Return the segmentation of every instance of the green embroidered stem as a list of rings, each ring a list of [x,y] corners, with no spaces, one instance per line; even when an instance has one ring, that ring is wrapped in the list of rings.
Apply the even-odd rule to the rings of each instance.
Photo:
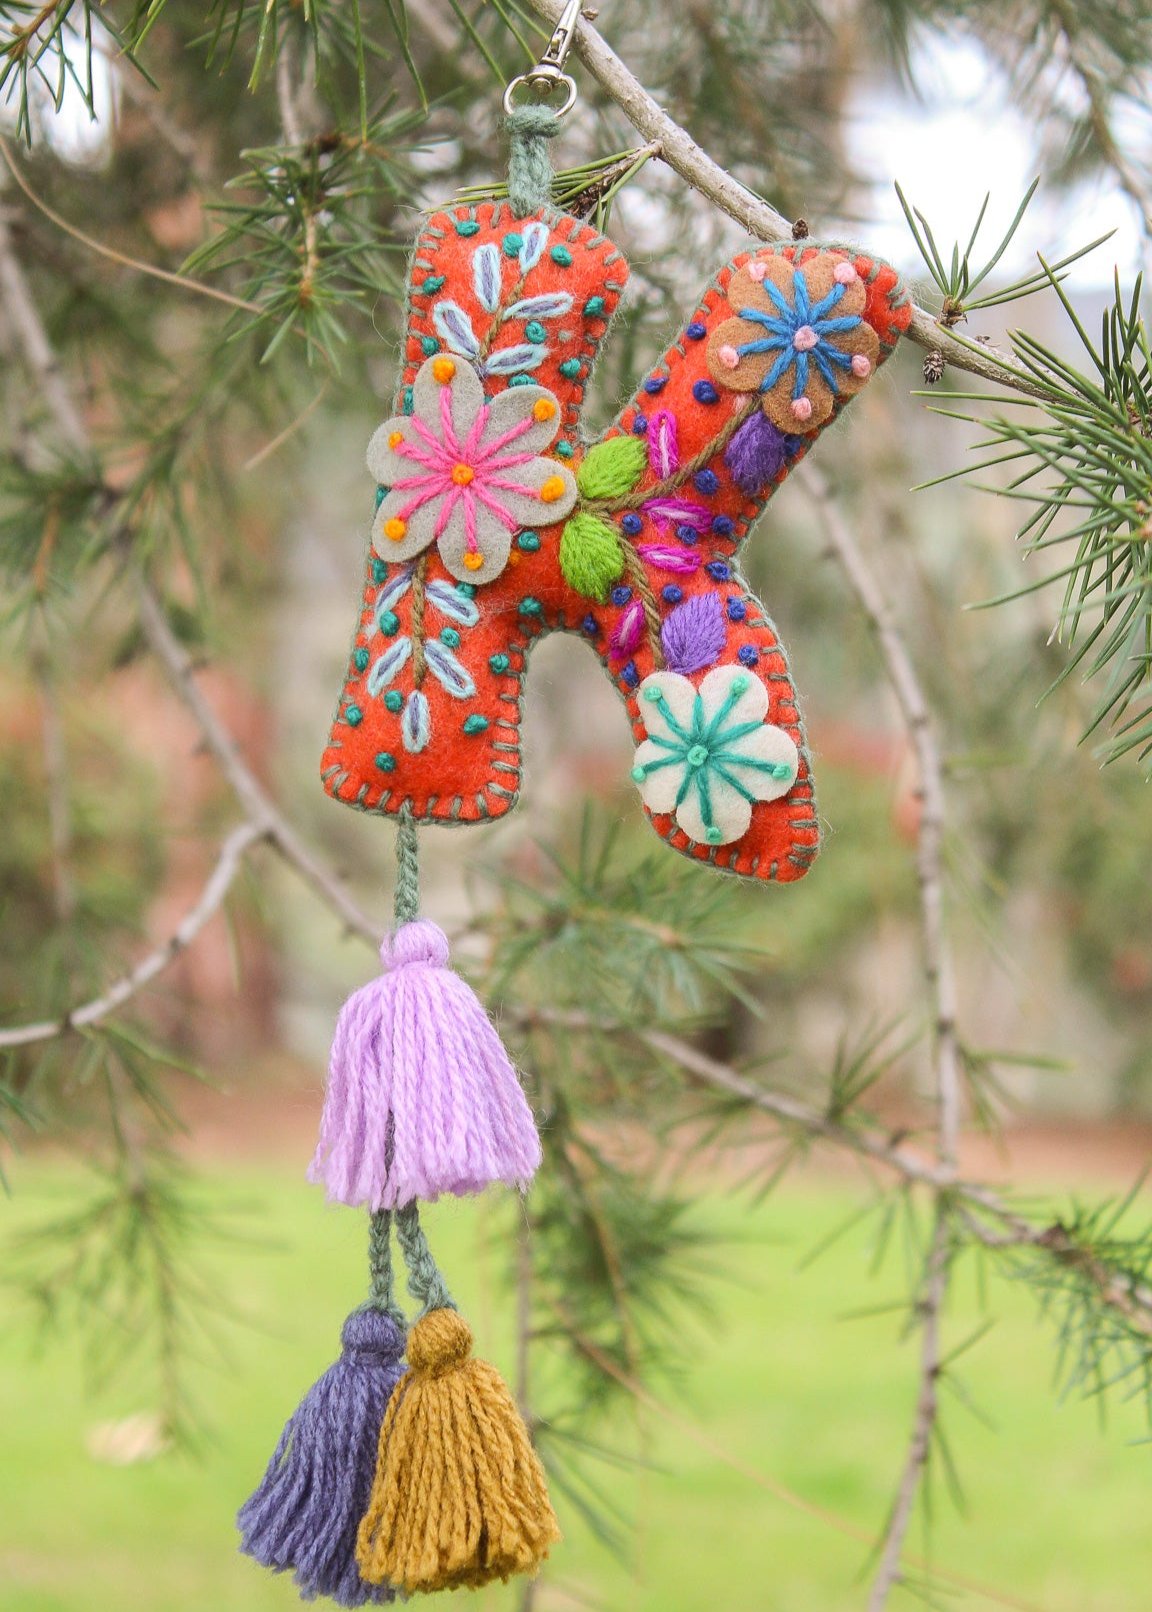
[[[419,902],[418,831],[409,806],[405,805],[399,813],[397,828],[397,873],[394,900],[394,913],[397,926],[412,921],[418,916]]]
[[[664,669],[665,663],[661,635],[662,618],[660,609],[650,584],[643,562],[631,541],[627,540],[626,534],[621,534],[625,539],[623,552],[629,579],[643,606],[649,650],[652,656],[654,670]]]
[[[414,1201],[396,1210],[395,1221],[397,1236],[407,1267],[409,1292],[421,1305],[421,1315],[440,1308],[457,1309],[432,1255],[420,1222],[417,1205]]]
[[[374,1212],[369,1219],[369,1267],[370,1273],[369,1306],[385,1313],[402,1326],[406,1325],[406,1319],[402,1310],[395,1301],[391,1243],[391,1212],[385,1209]]]
[[[426,668],[426,659],[424,647],[424,623],[426,600],[425,585],[429,557],[426,551],[417,560],[412,571],[412,598],[411,627],[413,683],[417,690],[423,685]]]
[[[547,142],[558,134],[561,125],[554,111],[542,105],[526,105],[515,109],[507,117],[506,125],[510,138],[508,173],[508,194],[514,216],[520,218],[552,204],[552,168]]]

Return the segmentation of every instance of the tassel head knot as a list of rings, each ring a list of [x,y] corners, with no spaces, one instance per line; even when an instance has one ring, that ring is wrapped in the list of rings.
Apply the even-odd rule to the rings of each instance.
[[[345,1320],[341,1333],[342,1355],[348,1363],[357,1365],[398,1366],[404,1354],[405,1338],[403,1330],[391,1316],[376,1308],[366,1307],[353,1313]]]
[[[438,1308],[431,1311],[416,1322],[411,1331],[408,1343],[408,1358],[411,1369],[437,1376],[454,1369],[465,1362],[471,1354],[473,1339],[469,1326],[454,1309]]]
[[[381,944],[381,958],[385,968],[394,971],[407,965],[418,964],[441,968],[447,967],[450,953],[447,937],[437,924],[427,920],[415,920],[402,925]]]

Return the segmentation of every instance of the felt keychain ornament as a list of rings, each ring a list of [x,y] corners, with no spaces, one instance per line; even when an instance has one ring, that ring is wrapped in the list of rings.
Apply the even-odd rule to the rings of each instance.
[[[800,879],[816,858],[820,837],[807,743],[788,660],[775,628],[738,568],[741,545],[760,511],[797,462],[875,374],[908,324],[912,305],[894,269],[856,248],[806,240],[744,250],[716,273],[674,342],[597,442],[582,439],[579,418],[592,367],[627,281],[627,264],[604,234],[551,206],[547,145],[576,90],[560,69],[577,13],[571,6],[543,85],[567,91],[559,113],[542,104],[510,108],[509,201],[452,206],[425,219],[411,262],[403,371],[393,414],[374,435],[367,455],[378,498],[356,632],[321,772],[331,797],[367,812],[452,824],[491,821],[515,805],[520,778],[520,705],[529,652],[542,635],[558,629],[585,637],[624,701],[637,745],[631,773],[652,826],[677,850],[740,876],[782,881]]]

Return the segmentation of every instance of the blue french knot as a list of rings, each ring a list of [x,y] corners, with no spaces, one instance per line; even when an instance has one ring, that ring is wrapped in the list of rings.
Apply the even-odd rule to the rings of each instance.
[[[740,663],[748,667],[756,666],[759,659],[759,652],[755,646],[746,644],[741,646],[736,654]]]
[[[711,381],[702,378],[693,384],[692,393],[696,401],[702,404],[715,404],[719,399],[719,393]]]
[[[724,515],[717,515],[712,519],[711,526],[712,531],[715,535],[723,537],[730,537],[734,530],[734,523],[731,517]]]
[[[593,615],[589,614],[584,617],[581,625],[583,631],[587,636],[592,637],[596,636],[599,631],[599,624]]]
[[[699,540],[699,534],[693,527],[686,524],[678,524],[675,529],[676,535],[679,540],[689,546],[697,544]]]
[[[667,584],[662,590],[662,596],[665,601],[671,604],[675,604],[680,602],[683,596],[683,592],[681,588],[674,584]]]
[[[727,613],[730,620],[734,622],[739,622],[745,619],[747,612],[745,601],[738,598],[730,598],[727,602]]]
[[[634,661],[629,661],[623,668],[620,674],[622,680],[628,688],[633,689],[638,686],[641,677]]]
[[[649,427],[649,422],[647,417],[637,412],[632,425],[632,433],[638,435],[646,435]]]
[[[647,378],[644,382],[644,390],[651,395],[655,395],[662,391],[666,385],[668,380],[668,376],[661,376],[655,375]]]
[[[707,573],[714,581],[727,581],[730,576],[730,567],[723,561],[712,561],[707,563],[705,568]]]
[[[623,515],[621,522],[622,529],[629,535],[638,535],[643,529],[643,518],[635,512],[628,512]]]
[[[694,320],[686,326],[685,333],[686,337],[692,340],[700,340],[706,335],[706,326],[700,321]]]
[[[630,587],[623,585],[612,588],[610,596],[612,604],[619,607],[628,603],[632,597],[632,591]]]
[[[700,469],[693,477],[693,482],[697,491],[705,496],[715,494],[719,489],[720,484],[717,475],[710,469]]]

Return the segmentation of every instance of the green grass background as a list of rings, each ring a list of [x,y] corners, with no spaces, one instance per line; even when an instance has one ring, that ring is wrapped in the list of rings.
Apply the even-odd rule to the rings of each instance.
[[[537,1602],[539,1612],[594,1606],[612,1612],[848,1612],[866,1604],[867,1548],[787,1505],[749,1475],[750,1468],[866,1530],[881,1527],[905,1448],[915,1389],[915,1350],[892,1313],[851,1317],[901,1292],[899,1255],[870,1277],[867,1227],[853,1228],[810,1266],[803,1257],[862,1200],[850,1183],[805,1177],[759,1205],[709,1190],[696,1213],[715,1241],[707,1282],[715,1313],[681,1328],[685,1375],[664,1391],[667,1404],[736,1465],[651,1413],[644,1417],[642,1470],[596,1469],[614,1514],[632,1526],[629,1562],[614,1562],[570,1514]],[[298,1605],[290,1584],[266,1575],[236,1553],[232,1514],[256,1479],[296,1398],[333,1357],[341,1319],[362,1292],[363,1230],[359,1216],[331,1208],[287,1171],[239,1166],[209,1175],[203,1200],[250,1235],[210,1254],[211,1270],[243,1319],[224,1328],[225,1358],[195,1369],[195,1392],[212,1430],[201,1453],[121,1468],[96,1464],[84,1449],[93,1422],[150,1407],[147,1383],[136,1367],[94,1399],[85,1382],[83,1345],[73,1337],[47,1348],[10,1306],[0,1334],[0,1607],[6,1612],[256,1612]],[[1095,1406],[1054,1398],[1052,1341],[1023,1290],[997,1282],[984,1302],[972,1272],[961,1276],[947,1326],[955,1344],[993,1315],[997,1324],[959,1364],[965,1386],[990,1427],[949,1397],[945,1424],[966,1491],[967,1515],[959,1516],[941,1490],[928,1540],[919,1527],[913,1544],[947,1565],[1043,1612],[1146,1612],[1152,1600],[1151,1460],[1138,1406],[1115,1406],[1102,1430]],[[508,1224],[500,1209],[472,1203],[439,1206],[428,1215],[434,1245],[485,1351],[510,1372],[497,1236]],[[39,1166],[13,1172],[9,1229],[60,1211],[69,1180]],[[483,1612],[501,1612],[516,1600],[502,1587],[457,1598]],[[985,1596],[949,1594],[941,1605],[993,1606]]]

